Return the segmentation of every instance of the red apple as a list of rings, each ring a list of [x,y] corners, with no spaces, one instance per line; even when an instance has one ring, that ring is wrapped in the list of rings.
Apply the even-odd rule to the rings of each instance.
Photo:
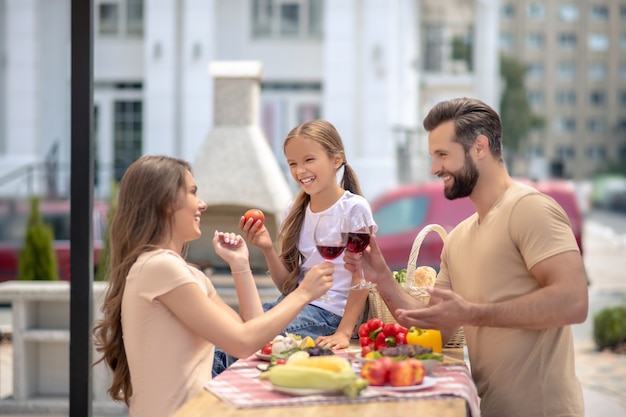
[[[364,363],[361,370],[361,377],[368,381],[369,385],[374,386],[382,386],[386,384],[388,380],[389,370],[388,362],[380,360],[376,360],[370,361]]]
[[[416,380],[415,379],[416,373],[413,365],[407,360],[400,360],[394,362],[390,368],[389,375],[389,381],[391,385],[395,387],[406,386],[410,386],[415,385]]]
[[[245,212],[244,217],[246,222],[250,219],[252,219],[254,225],[257,221],[261,221],[261,226],[263,225],[265,218],[264,214],[261,210],[257,209],[249,209],[249,210]]]
[[[415,376],[415,384],[418,385],[422,383],[424,378],[426,374],[426,371],[423,362],[417,359],[411,358],[407,359],[407,360],[413,368]]]

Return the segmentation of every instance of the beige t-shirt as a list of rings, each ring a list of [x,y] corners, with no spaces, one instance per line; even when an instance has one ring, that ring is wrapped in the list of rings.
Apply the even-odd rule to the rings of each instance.
[[[182,285],[194,282],[210,298],[215,297],[216,292],[210,280],[199,270],[186,264],[182,257],[170,250],[156,250],[141,255],[129,271],[123,296],[121,316],[125,347],[131,376],[133,394],[130,400],[130,415],[134,417],[165,417],[171,414],[192,396],[200,391],[205,383],[210,380],[215,346],[189,330],[156,298]]]
[[[468,301],[478,303],[495,303],[515,298],[539,289],[539,285],[528,270],[543,260],[560,253],[579,250],[566,214],[552,199],[525,185],[514,183],[494,206],[480,224],[476,213],[457,226],[448,237],[442,253],[442,263],[437,285],[452,289]],[[583,398],[580,384],[575,374],[573,340],[570,326],[533,330],[464,326],[472,373],[480,396],[483,417],[563,417],[584,416]]]

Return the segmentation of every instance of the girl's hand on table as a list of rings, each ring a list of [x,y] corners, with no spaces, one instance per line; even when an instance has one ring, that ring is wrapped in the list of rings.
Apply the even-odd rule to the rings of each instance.
[[[316,345],[333,349],[333,350],[347,348],[349,345],[349,336],[342,334],[336,333],[329,336],[319,336],[316,340]]]

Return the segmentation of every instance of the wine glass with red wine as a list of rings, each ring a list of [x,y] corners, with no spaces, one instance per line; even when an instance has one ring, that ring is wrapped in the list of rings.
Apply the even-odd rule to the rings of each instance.
[[[370,240],[371,229],[367,222],[366,216],[362,213],[358,213],[349,217],[349,222],[348,237],[346,247],[347,250],[353,253],[363,253],[369,244]],[[375,288],[375,284],[365,280],[363,270],[361,267],[361,278],[359,283],[351,287],[351,289],[356,290]]]
[[[314,235],[315,244],[318,251],[325,261],[331,262],[342,254],[345,248],[348,237],[348,231],[347,218],[342,216],[330,215],[322,215],[315,226]],[[326,295],[319,298],[328,303],[332,303],[332,300]]]

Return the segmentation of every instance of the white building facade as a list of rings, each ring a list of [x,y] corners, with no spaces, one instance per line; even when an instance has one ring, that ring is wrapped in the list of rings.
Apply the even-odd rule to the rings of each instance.
[[[284,167],[282,141],[289,129],[311,118],[326,118],[336,126],[344,141],[348,161],[356,170],[367,198],[373,198],[399,183],[427,178],[429,168],[421,122],[425,113],[437,100],[464,95],[479,97],[497,108],[499,82],[497,63],[498,0],[453,0],[433,9],[435,2],[411,0],[94,0],[94,134],[96,145],[96,198],[108,198],[112,181],[119,179],[128,165],[140,155],[162,153],[193,161],[212,127],[212,82],[207,70],[210,61],[256,60],[263,64],[260,112],[261,125],[279,163]],[[28,193],[50,194],[50,182],[43,179],[53,176],[54,196],[66,197],[69,186],[70,123],[70,0],[0,0],[0,195],[13,196]],[[445,36],[449,22],[456,19],[460,9],[466,26],[464,37],[481,53],[474,71],[451,66],[446,41],[437,45],[441,69],[434,71],[424,69],[424,52],[434,48],[424,36],[424,23],[431,22]]]

